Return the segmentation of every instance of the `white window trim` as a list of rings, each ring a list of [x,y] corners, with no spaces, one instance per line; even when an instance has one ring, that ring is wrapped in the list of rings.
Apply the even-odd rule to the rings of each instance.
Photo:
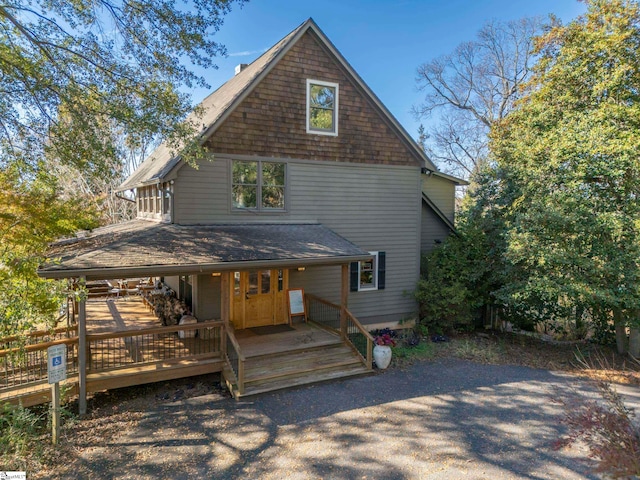
[[[229,161],[229,178],[230,192],[229,199],[231,211],[235,213],[240,212],[247,212],[265,214],[276,214],[287,213],[288,197],[288,163],[279,159],[247,159],[231,158]],[[233,164],[235,161],[244,162],[255,162],[258,164],[257,175],[257,184],[256,207],[238,207],[234,206],[233,197]],[[262,207],[261,203],[262,175],[262,163],[280,163],[285,165],[285,170],[284,189],[285,199],[283,208],[274,208]]]
[[[361,272],[362,262],[358,262],[358,291],[371,291],[378,290],[378,251],[373,252],[369,252],[372,256],[374,260],[373,265],[374,282],[373,286],[362,287],[360,280],[361,276]]]
[[[308,134],[312,134],[332,136],[338,136],[339,98],[339,84],[337,83],[323,81],[310,79],[306,79],[306,131]],[[334,110],[334,130],[330,131],[313,129],[310,126],[310,93],[311,85],[317,85],[331,87],[335,89]]]

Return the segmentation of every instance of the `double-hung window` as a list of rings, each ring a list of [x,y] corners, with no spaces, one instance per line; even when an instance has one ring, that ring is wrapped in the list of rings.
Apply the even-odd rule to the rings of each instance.
[[[248,161],[232,160],[232,204],[234,209],[265,210],[285,210],[286,163],[263,161]]]
[[[338,136],[338,101],[339,85],[336,83],[307,79],[307,133]]]
[[[351,263],[350,282],[350,291],[356,291],[380,290],[385,288],[386,278],[386,252],[369,252],[372,256],[365,260]]]

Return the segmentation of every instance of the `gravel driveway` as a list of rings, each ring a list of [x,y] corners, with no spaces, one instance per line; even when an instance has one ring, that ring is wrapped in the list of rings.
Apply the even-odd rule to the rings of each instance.
[[[599,478],[591,473],[593,464],[585,460],[585,451],[577,448],[555,451],[550,446],[563,430],[557,423],[561,408],[550,399],[558,394],[554,387],[567,394],[571,385],[582,390],[585,386],[566,374],[515,366],[482,365],[447,358],[440,361],[419,363],[403,370],[396,369],[368,376],[265,395],[246,401],[237,402],[226,396],[215,394],[164,404],[146,413],[135,429],[115,438],[111,443],[83,451],[80,457],[73,459],[75,478],[190,479],[482,479],[570,479]]]

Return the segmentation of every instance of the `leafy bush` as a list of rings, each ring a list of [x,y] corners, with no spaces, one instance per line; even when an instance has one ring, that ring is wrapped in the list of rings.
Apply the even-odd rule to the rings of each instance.
[[[475,309],[483,303],[478,294],[474,291],[472,270],[473,266],[469,259],[466,239],[458,237],[449,237],[446,241],[424,258],[422,262],[424,269],[416,290],[415,296],[419,304],[419,322],[433,332],[447,331],[472,324]]]
[[[0,457],[3,464],[12,464],[11,468],[20,469],[25,458],[34,453],[33,449],[38,443],[36,441],[42,433],[45,422],[43,421],[46,413],[39,414],[32,410],[7,403],[0,405]]]
[[[603,473],[612,478],[637,478],[640,474],[640,426],[635,420],[635,413],[626,406],[622,398],[609,379],[596,381],[595,385],[600,395],[600,399],[586,399],[576,394],[565,400],[560,394],[557,401],[563,406],[564,412],[562,423],[568,427],[568,434],[558,440],[554,446],[559,449],[579,441],[583,441],[589,450],[589,457],[598,460],[597,471]],[[598,369],[603,371],[612,372],[613,368],[603,355],[589,360],[579,350],[575,357],[584,369]]]
[[[556,442],[556,448],[561,448],[581,440],[585,443],[589,450],[589,456],[598,461],[597,471],[608,474],[613,478],[627,478],[640,476],[640,430],[634,422],[634,413],[626,407],[618,392],[607,381],[598,382],[598,387],[603,401],[578,399],[574,399],[564,404],[565,414],[562,422],[569,428],[569,433],[563,438]]]

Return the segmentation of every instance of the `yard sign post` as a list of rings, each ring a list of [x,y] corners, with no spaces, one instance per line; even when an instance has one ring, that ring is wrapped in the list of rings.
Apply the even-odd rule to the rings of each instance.
[[[64,344],[50,346],[47,351],[48,357],[48,383],[52,385],[52,442],[55,446],[58,442],[60,426],[60,382],[66,379],[66,345]]]

